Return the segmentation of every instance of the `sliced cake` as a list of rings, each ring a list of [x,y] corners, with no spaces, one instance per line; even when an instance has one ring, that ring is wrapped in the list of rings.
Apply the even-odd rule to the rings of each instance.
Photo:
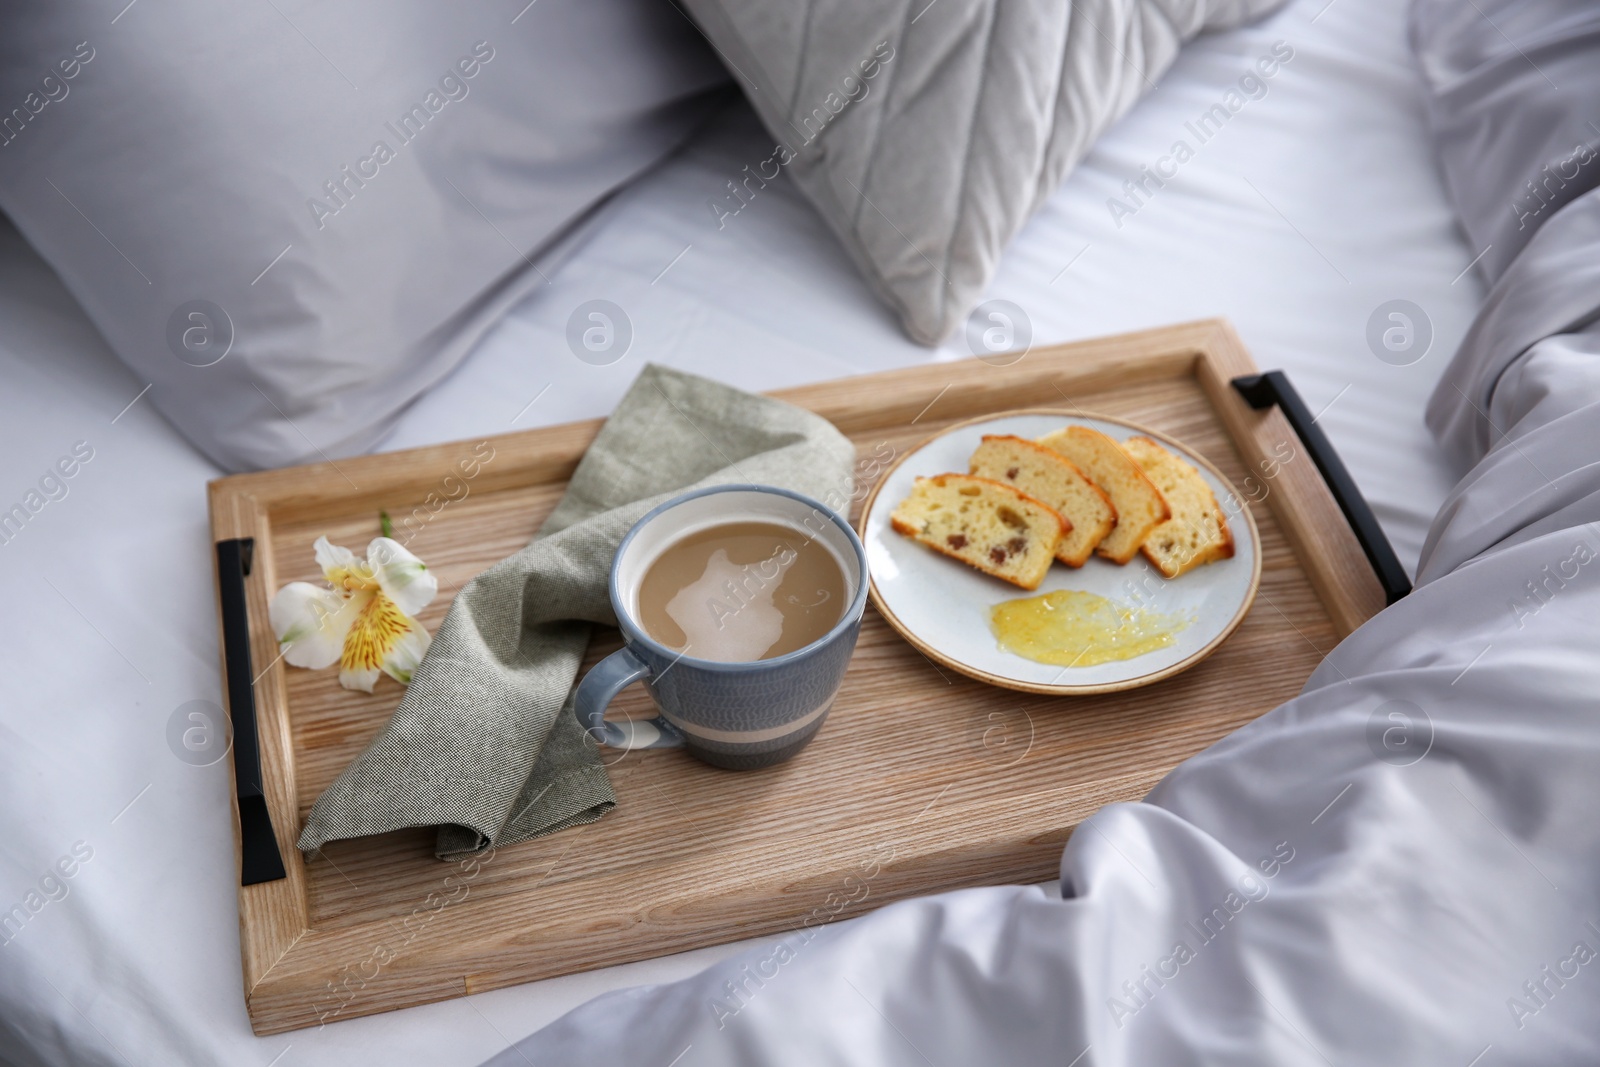
[[[1209,485],[1194,467],[1149,438],[1136,436],[1123,444],[1124,448],[1162,492],[1172,509],[1172,517],[1156,526],[1142,544],[1143,554],[1168,578],[1174,578],[1202,564],[1231,557],[1234,553],[1233,539],[1224,515]]]
[[[1070,426],[1039,438],[1039,443],[1065,456],[1095,483],[1109,498],[1116,511],[1117,524],[1098,546],[1099,554],[1119,564],[1126,564],[1136,555],[1150,531],[1171,517],[1171,510],[1161,492],[1117,442],[1100,432],[1084,426]]]
[[[1060,453],[1023,438],[1009,435],[985,435],[970,459],[970,473],[1014,486],[1043,502],[1060,514],[1067,524],[1067,531],[1056,551],[1056,558],[1069,566],[1080,567],[1116,524],[1116,511],[1109,498],[1070,461]]]
[[[896,531],[993,576],[1028,590],[1036,589],[1048,571],[1067,525],[1060,515],[1043,502],[1010,485],[980,477],[946,473],[932,478],[916,478],[912,493],[891,513],[891,525]]]

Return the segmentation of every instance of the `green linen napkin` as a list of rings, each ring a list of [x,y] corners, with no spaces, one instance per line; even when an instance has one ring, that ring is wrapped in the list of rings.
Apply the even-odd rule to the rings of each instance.
[[[315,802],[298,841],[309,852],[330,841],[418,826],[438,826],[436,853],[441,860],[520,841],[601,818],[616,802],[598,750],[574,717],[570,696],[593,623],[615,625],[606,584],[615,549],[630,527],[656,504],[692,488],[729,483],[760,483],[793,489],[829,503],[848,498],[855,449],[827,420],[791,405],[659,366],[647,365],[580,461],[563,498],[528,546],[476,577],[458,593],[389,724]]]

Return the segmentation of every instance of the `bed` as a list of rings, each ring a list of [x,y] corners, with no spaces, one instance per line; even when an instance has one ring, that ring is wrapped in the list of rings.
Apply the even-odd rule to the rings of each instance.
[[[203,484],[220,472],[161,419],[50,270],[9,225],[0,231],[0,355],[10,387],[0,394],[0,451],[7,505],[68,455],[80,460],[64,491],[5,543],[0,565],[13,606],[0,711],[0,907],[37,892],[49,901],[0,946],[0,1058],[19,1064],[325,1064],[356,1062],[479,1063],[597,993],[684,977],[741,949],[734,944],[266,1039],[252,1036],[239,992],[234,853],[225,765],[187,766],[168,748],[168,721],[185,701],[221,699]],[[1302,0],[1260,24],[1200,39],[1045,204],[1005,254],[988,294],[1024,307],[1040,345],[1219,314],[1231,319],[1262,366],[1286,368],[1342,454],[1403,561],[1414,568],[1433,516],[1458,476],[1422,424],[1424,402],[1474,314],[1483,289],[1439,181],[1401,8],[1373,0]],[[648,360],[759,390],[970,354],[959,336],[931,352],[905,338],[790,183],[774,180],[732,219],[706,211],[708,193],[767,148],[767,139],[752,111],[732,102],[667,163],[612,198],[541,263],[551,281],[505,314],[464,363],[405,411],[380,447],[397,448],[604,415]],[[1249,64],[1282,40],[1294,59],[1168,183],[1131,213],[1108,209],[1128,179],[1162,156],[1190,118],[1211,106]],[[636,334],[626,358],[604,367],[573,359],[563,338],[570,308],[600,294],[625,306]],[[1429,342],[1399,355],[1369,346],[1369,319],[1396,299],[1424,309]]]

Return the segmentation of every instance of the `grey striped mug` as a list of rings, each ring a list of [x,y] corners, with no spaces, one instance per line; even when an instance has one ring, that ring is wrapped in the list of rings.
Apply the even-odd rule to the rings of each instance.
[[[799,752],[819,731],[842,682],[857,639],[867,596],[867,565],[863,544],[844,519],[820,502],[783,488],[743,484],[712,487],[688,492],[663,503],[642,517],[622,540],[610,570],[609,593],[625,646],[595,666],[582,680],[575,695],[576,717],[598,743],[615,748],[640,749],[681,747],[712,765],[751,770],[785,761]],[[647,569],[667,548],[702,530],[734,522],[762,522],[786,527],[826,548],[843,573],[846,607],[837,623],[822,637],[792,652],[770,658],[732,662],[700,658],[672,649],[651,637],[639,621],[639,589]],[[605,720],[605,710],[620,691],[634,682],[644,682],[660,714],[652,720]]]

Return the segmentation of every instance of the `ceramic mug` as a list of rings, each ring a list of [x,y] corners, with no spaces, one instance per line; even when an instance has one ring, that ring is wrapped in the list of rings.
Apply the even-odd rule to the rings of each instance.
[[[740,484],[693,490],[659,505],[639,520],[622,540],[610,570],[609,595],[626,644],[586,674],[574,695],[577,719],[599,743],[612,747],[638,749],[681,747],[710,764],[733,769],[753,769],[779,763],[797,754],[821,728],[843,679],[859,633],[868,590],[865,549],[855,531],[827,506],[798,493],[770,486]],[[665,646],[648,635],[638,620],[638,593],[644,574],[663,551],[686,536],[717,525],[751,520],[785,526],[826,548],[844,573],[847,609],[827,634],[799,650],[768,659],[728,662],[697,658]],[[661,715],[651,720],[606,721],[605,709],[623,688],[643,680]]]

